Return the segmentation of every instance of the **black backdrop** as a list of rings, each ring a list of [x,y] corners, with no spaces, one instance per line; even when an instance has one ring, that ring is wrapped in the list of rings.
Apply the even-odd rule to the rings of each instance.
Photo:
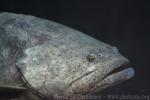
[[[146,95],[150,95],[150,38],[150,4],[148,1],[140,0],[116,0],[118,1],[110,0],[101,0],[97,1],[91,0],[67,0],[69,1],[61,0],[55,1],[47,0],[9,0],[0,0],[0,12],[10,12],[28,14],[52,20],[66,25],[81,31],[87,34],[105,42],[113,45],[117,46],[122,54],[129,58],[131,62],[131,66],[135,68],[136,73],[134,78],[114,88],[115,89],[106,90],[105,94],[117,94],[124,95],[122,94],[131,95],[140,95],[138,96]]]

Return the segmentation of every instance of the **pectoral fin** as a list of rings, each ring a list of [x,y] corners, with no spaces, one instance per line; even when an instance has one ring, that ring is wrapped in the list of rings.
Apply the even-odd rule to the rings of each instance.
[[[7,85],[0,85],[0,99],[1,100],[1,98],[12,98],[17,97],[25,93],[27,90],[25,87],[19,87]]]

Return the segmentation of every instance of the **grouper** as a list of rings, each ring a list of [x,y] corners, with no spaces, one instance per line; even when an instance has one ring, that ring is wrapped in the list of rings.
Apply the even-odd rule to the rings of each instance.
[[[110,87],[130,79],[134,76],[134,69],[130,67],[123,67],[128,65],[129,61],[127,58],[121,55],[116,47],[105,43],[76,30],[49,20],[36,17],[29,15],[17,14],[4,12],[0,14],[0,96],[6,97],[17,98],[14,100],[52,100],[59,99],[58,96],[67,97],[71,97],[75,95],[91,95]]]

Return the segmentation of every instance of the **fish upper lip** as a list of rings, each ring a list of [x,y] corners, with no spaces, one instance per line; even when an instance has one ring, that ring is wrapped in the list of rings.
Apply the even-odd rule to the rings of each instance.
[[[112,67],[114,68],[110,70],[99,82],[100,82],[108,76],[121,71],[126,69],[129,68],[129,60],[123,56],[121,55],[117,56],[116,58],[113,58],[115,59],[110,62],[111,67]],[[116,63],[118,64],[114,64],[116,65],[113,64],[115,63]],[[118,63],[116,62],[120,62]],[[111,65],[113,65],[115,65],[113,66]]]
[[[114,69],[108,73],[105,77],[106,77],[113,74],[121,71],[125,69],[129,68],[129,62],[127,62],[122,65]]]

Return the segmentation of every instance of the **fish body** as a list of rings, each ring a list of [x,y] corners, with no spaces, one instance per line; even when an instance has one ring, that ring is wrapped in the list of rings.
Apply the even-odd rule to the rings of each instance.
[[[117,48],[113,46],[100,41],[93,38],[83,33],[55,22],[40,18],[28,15],[17,14],[9,13],[1,13],[0,16],[0,63],[0,85],[3,86],[23,87],[27,89],[28,92],[23,95],[21,95],[20,100],[26,100],[27,98],[33,100],[34,96],[36,99],[43,100],[40,98],[53,99],[57,99],[56,95],[57,96],[67,96],[81,94],[79,95],[92,94],[102,90],[106,88],[114,85],[129,79],[134,76],[134,69],[130,67],[125,69],[118,72],[112,72],[115,70],[129,63],[129,60],[120,54]]]

